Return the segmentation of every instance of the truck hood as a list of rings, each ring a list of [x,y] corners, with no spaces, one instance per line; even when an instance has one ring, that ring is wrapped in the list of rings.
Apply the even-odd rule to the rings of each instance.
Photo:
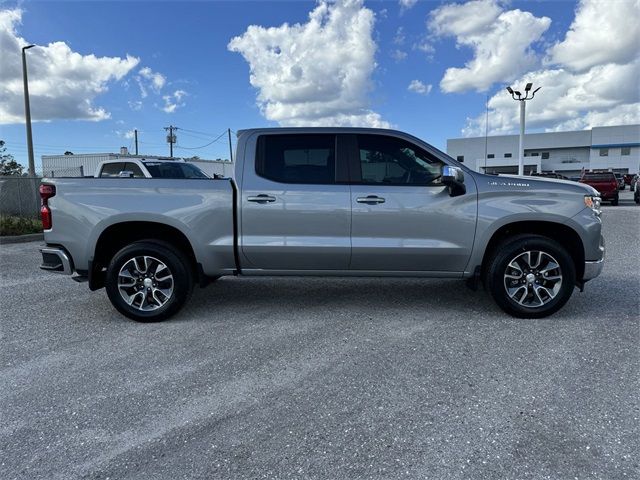
[[[529,188],[534,188],[539,187],[544,188],[548,188],[552,185],[563,190],[571,190],[584,195],[599,195],[599,192],[591,186],[581,183],[568,180],[548,178],[544,177],[527,176],[507,175],[501,174],[496,177],[502,179],[510,179],[510,181],[517,181],[529,184]]]

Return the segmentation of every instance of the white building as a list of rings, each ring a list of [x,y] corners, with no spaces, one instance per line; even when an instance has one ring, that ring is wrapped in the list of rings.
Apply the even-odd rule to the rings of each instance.
[[[97,167],[102,161],[113,160],[139,159],[142,160],[178,160],[174,158],[152,155],[135,155],[129,154],[126,148],[122,148],[120,153],[97,153],[65,155],[42,155],[43,176],[59,177],[66,176],[93,176]],[[197,159],[199,160],[185,159],[187,161],[199,167],[201,170],[209,175],[218,174],[228,177],[233,176],[234,170],[234,163],[227,161]]]
[[[567,176],[579,175],[582,169],[603,169],[621,173],[638,173],[640,169],[640,125],[623,125],[625,126],[595,127],[590,130],[544,133],[526,134],[524,142],[525,156],[525,174],[536,172],[556,172]],[[447,153],[476,171],[496,173],[518,173],[519,135],[508,135],[470,138],[447,139]]]

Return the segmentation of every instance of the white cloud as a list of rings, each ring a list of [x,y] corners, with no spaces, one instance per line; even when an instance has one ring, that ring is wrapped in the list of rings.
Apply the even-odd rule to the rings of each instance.
[[[408,55],[405,51],[398,49],[394,49],[390,54],[393,59],[397,62],[400,62],[407,59]]]
[[[577,9],[576,16],[568,31],[564,40],[554,45],[550,50],[549,62],[564,65],[574,70],[581,71],[605,63],[627,63],[636,58],[640,49],[640,0],[582,0]]]
[[[533,82],[535,86],[542,86],[535,99],[527,104],[527,128],[551,131],[578,130],[598,126],[640,123],[640,91],[637,84],[640,74],[640,50],[622,55],[618,50],[612,51],[609,44],[591,45],[599,52],[589,57],[564,57],[570,49],[593,41],[593,32],[584,28],[588,21],[597,17],[620,18],[632,11],[638,0],[609,2],[604,3],[598,0],[583,0],[576,12],[576,16],[564,40],[551,47],[547,53],[548,63],[556,59],[557,64],[547,64],[545,69],[541,68],[525,74],[515,81],[512,85],[521,86],[528,82]],[[489,129],[492,134],[514,133],[519,126],[518,106],[502,88],[489,102]],[[481,114],[468,120],[462,134],[471,136],[484,134],[485,115]],[[637,27],[615,31],[617,46],[628,45],[638,37]],[[600,13],[594,17],[594,8]]]
[[[638,91],[637,82],[640,77],[640,60],[626,65],[619,65],[612,63],[597,66],[584,73],[575,73],[565,69],[540,70],[529,73],[516,81],[513,85],[523,85],[528,82],[533,82],[535,86],[542,86],[534,100],[527,103],[527,128],[553,131],[568,130],[578,130],[595,126],[640,123],[640,95]],[[489,129],[492,134],[506,134],[515,132],[519,126],[518,106],[505,91],[501,90],[489,100]],[[484,133],[485,116],[482,114],[473,119],[469,119],[463,133],[467,136],[478,136]]]
[[[517,10],[503,11],[496,0],[474,0],[466,3],[445,5],[432,11],[429,20],[429,28],[435,36],[454,36],[459,47],[470,47],[474,53],[473,59],[467,62],[463,68],[448,68],[440,83],[441,89],[445,92],[461,92],[469,90],[486,91],[493,83],[512,80],[527,70],[536,66],[539,61],[538,57],[531,48],[531,44],[539,41],[542,35],[550,27],[551,21],[548,17],[536,17],[530,13]]]
[[[127,139],[132,139],[136,136],[135,135],[134,129],[124,131],[118,130],[115,131],[116,135],[122,138]]]
[[[404,29],[401,25],[397,30],[395,36],[394,34],[393,43],[396,45],[400,46],[404,45],[406,40],[406,36],[404,32]]]
[[[411,81],[408,87],[408,90],[420,94],[427,95],[431,92],[432,88],[432,84],[425,84],[419,80],[416,79]]]
[[[142,110],[144,104],[143,100],[147,98],[150,93],[162,99],[163,106],[158,106],[157,102],[153,104],[162,110],[166,113],[174,113],[177,109],[185,106],[184,97],[188,96],[185,90],[176,90],[172,93],[165,93],[165,87],[171,86],[171,82],[167,82],[166,76],[161,73],[153,71],[150,67],[142,67],[134,77],[140,89],[140,100],[132,100],[128,102],[129,107],[135,111]]]
[[[135,78],[140,88],[142,98],[148,97],[147,88],[149,88],[157,94],[160,93],[166,82],[166,77],[160,73],[154,72],[148,67],[144,67],[139,70],[138,74]]]
[[[34,121],[47,121],[55,119],[77,119],[97,121],[109,118],[110,114],[102,107],[94,105],[95,98],[106,91],[110,82],[122,80],[138,63],[140,59],[129,56],[125,58],[113,57],[97,57],[93,54],[83,55],[73,51],[63,42],[55,42],[47,45],[30,49],[27,53],[28,60],[29,86],[32,117]],[[0,56],[2,63],[0,70],[0,124],[20,123],[24,122],[24,104],[21,62],[21,48],[29,43],[17,33],[16,27],[21,23],[22,12],[20,9],[0,10]]]
[[[182,100],[188,95],[186,91],[182,90],[176,90],[171,94],[162,96],[164,102],[164,106],[162,110],[167,113],[174,113],[178,108],[183,107],[186,103]]]
[[[412,49],[420,51],[424,53],[429,61],[433,60],[435,52],[435,49],[431,43],[427,39],[423,39],[413,44]]]
[[[411,8],[416,4],[418,0],[399,0],[399,3],[401,7],[403,10],[407,10]]]
[[[322,0],[310,14],[308,23],[290,25],[286,23],[278,27],[250,26],[243,35],[234,38],[229,42],[228,50],[241,53],[250,66],[250,84],[258,90],[257,102],[265,118],[289,126],[336,126],[343,125],[389,127],[378,113],[371,111],[368,95],[371,89],[371,76],[376,66],[375,59],[376,45],[372,37],[374,21],[374,13],[363,5],[363,0],[343,0],[334,4]]]
[[[141,110],[143,106],[143,102],[138,100],[139,101],[128,101],[128,104],[131,109],[132,110],[136,111],[140,111]]]

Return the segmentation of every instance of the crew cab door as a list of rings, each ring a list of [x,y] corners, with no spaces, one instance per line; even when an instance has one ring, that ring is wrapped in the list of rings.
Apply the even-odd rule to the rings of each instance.
[[[273,270],[348,270],[351,248],[350,242],[351,210],[350,190],[345,173],[343,185],[336,180],[344,169],[337,155],[336,134],[289,134],[263,133],[248,142],[242,178],[241,199],[241,249],[244,259],[243,272],[251,274],[250,269]]]
[[[351,172],[352,230],[352,257],[350,265],[351,270],[378,271],[463,272],[472,252],[477,217],[477,199],[475,183],[469,177],[465,183],[467,191],[463,195],[451,197],[447,187],[441,183],[443,161],[410,142],[395,136],[358,134],[348,135],[349,167]]]

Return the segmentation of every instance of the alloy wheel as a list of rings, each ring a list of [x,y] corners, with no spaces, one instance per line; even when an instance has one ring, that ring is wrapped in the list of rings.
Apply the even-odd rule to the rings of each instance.
[[[153,256],[136,256],[124,263],[118,274],[118,290],[122,298],[129,306],[142,311],[151,311],[162,307],[169,301],[173,294],[174,283],[173,274],[166,264]]]
[[[557,296],[562,286],[563,277],[559,262],[551,255],[543,251],[530,250],[519,254],[508,263],[504,275],[504,286],[509,297],[521,306],[532,308],[537,308],[546,305]]]

